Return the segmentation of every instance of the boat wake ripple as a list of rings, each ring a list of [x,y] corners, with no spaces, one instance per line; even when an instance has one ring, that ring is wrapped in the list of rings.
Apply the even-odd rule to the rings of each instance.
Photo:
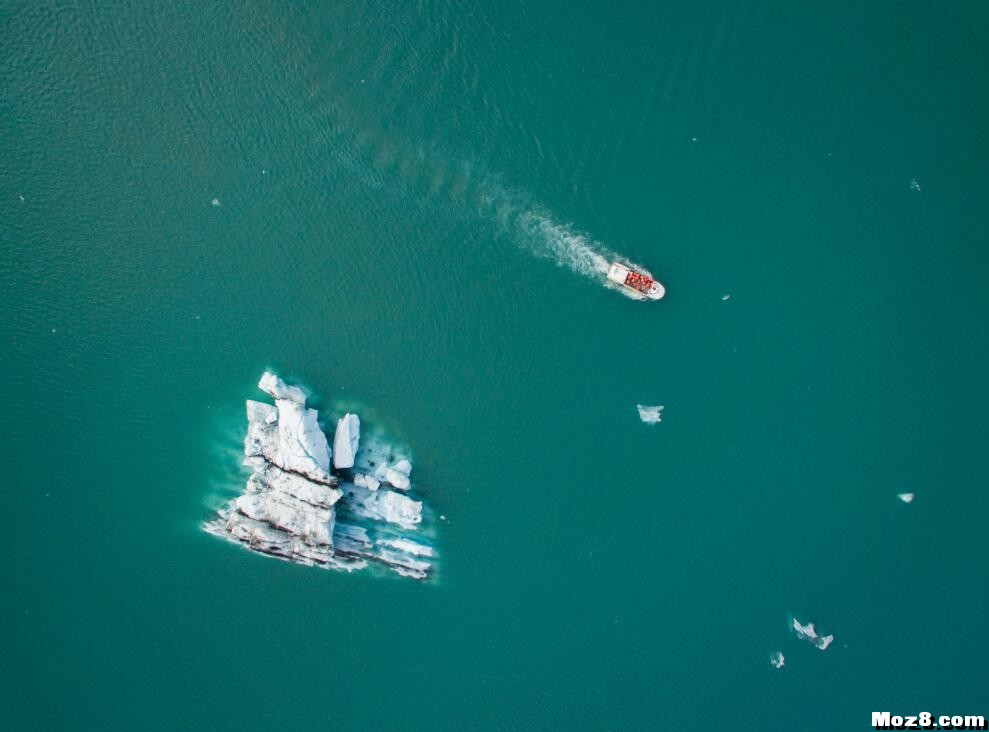
[[[570,226],[556,221],[547,214],[536,211],[527,211],[518,216],[517,222],[524,245],[536,256],[550,259],[558,265],[591,279],[607,287],[612,287],[606,278],[611,262],[618,261],[637,271],[652,277],[647,269],[617,254],[601,242],[577,231]],[[635,297],[623,288],[616,288],[628,297]]]

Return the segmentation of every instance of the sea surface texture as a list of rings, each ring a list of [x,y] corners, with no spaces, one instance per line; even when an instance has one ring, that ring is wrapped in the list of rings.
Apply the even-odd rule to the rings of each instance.
[[[989,412],[989,4],[978,2],[334,2],[8,2],[0,5],[0,328],[4,525],[0,580],[0,728],[7,730],[728,730],[828,732],[871,728],[871,712],[989,715],[987,416]],[[305,388],[325,425],[350,410],[410,450],[416,485],[436,516],[437,575],[422,583],[372,571],[350,575],[277,562],[205,534],[200,525],[243,490],[244,404],[266,368]],[[636,302],[602,285],[613,257],[645,268],[667,286],[662,302]]]

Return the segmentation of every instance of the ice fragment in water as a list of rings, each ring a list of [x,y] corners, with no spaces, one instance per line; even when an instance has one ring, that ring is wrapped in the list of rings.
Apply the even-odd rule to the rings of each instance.
[[[360,421],[358,416],[347,412],[337,423],[333,446],[333,467],[340,469],[353,467],[360,437]]]
[[[810,623],[806,625],[801,624],[798,619],[794,618],[792,623],[794,629],[798,636],[807,640],[816,640],[818,636],[813,623]]]
[[[897,496],[901,501],[908,504],[912,502],[914,498],[914,493],[902,493]]]
[[[641,421],[648,424],[655,424],[661,422],[662,416],[662,411],[665,407],[661,405],[655,406],[648,406],[639,404],[637,407]]]
[[[784,662],[785,660],[783,654],[780,652],[776,652],[771,655],[770,662],[774,667],[778,669],[784,666]]]
[[[797,618],[792,618],[792,626],[798,637],[812,643],[821,650],[825,650],[830,646],[834,639],[834,635],[819,636],[814,626],[814,623],[809,623],[805,625],[801,624]]]

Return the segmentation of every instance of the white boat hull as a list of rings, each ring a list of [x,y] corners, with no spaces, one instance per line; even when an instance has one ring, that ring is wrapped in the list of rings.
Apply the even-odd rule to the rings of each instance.
[[[633,270],[629,267],[619,262],[612,262],[607,277],[608,282],[618,288],[627,296],[636,300],[661,300],[665,295],[665,289],[662,284],[648,276],[649,287],[647,291],[629,285],[630,276],[648,277]]]

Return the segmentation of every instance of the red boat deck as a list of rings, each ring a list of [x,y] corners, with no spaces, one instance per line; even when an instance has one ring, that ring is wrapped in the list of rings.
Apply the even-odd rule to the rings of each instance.
[[[629,271],[625,281],[625,285],[646,294],[649,293],[654,281],[649,277],[633,271]]]

